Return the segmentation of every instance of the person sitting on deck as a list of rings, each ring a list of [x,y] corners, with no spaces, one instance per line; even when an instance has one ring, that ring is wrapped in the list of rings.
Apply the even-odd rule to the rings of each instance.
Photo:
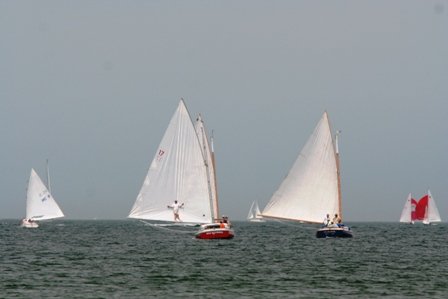
[[[227,227],[231,227],[230,221],[229,220],[227,216],[223,215],[222,217],[222,221],[226,228]]]
[[[335,215],[332,220],[332,223],[336,225],[339,223],[340,223],[340,219],[338,215],[339,214],[335,214]]]

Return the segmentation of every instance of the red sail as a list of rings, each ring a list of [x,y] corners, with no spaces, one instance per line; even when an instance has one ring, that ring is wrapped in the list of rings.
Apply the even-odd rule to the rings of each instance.
[[[428,203],[428,199],[429,199],[428,195],[425,195],[419,200],[416,206],[415,213],[415,220],[424,220],[427,211]]]

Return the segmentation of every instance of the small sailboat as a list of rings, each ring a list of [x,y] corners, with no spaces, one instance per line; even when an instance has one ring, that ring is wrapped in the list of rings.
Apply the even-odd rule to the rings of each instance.
[[[430,224],[434,222],[440,222],[441,220],[439,212],[435,202],[431,194],[430,190],[428,190],[427,194],[418,200],[413,199],[410,193],[409,194],[402,211],[400,222],[406,223],[410,223],[421,222],[424,224]]]
[[[247,220],[253,222],[265,222],[265,221],[261,215],[261,213],[257,201],[254,201],[251,206],[247,217]]]
[[[165,224],[183,225],[188,226],[214,223],[218,218],[218,210],[215,173],[213,165],[214,157],[210,148],[205,129],[201,120],[194,125],[183,100],[181,99],[156,152],[139,193],[128,217],[136,219],[161,222]],[[169,205],[172,201],[179,205],[173,210],[173,205]],[[174,215],[178,212],[178,218]]]
[[[262,217],[283,220],[287,220],[308,223],[321,223],[325,215],[337,215],[342,220],[341,188],[340,179],[338,141],[338,133],[334,143],[327,111],[325,112],[297,158],[288,174],[261,213]],[[352,233],[349,227],[339,223],[327,224],[316,232],[316,237],[352,237]]]
[[[410,193],[409,193],[402,211],[400,218],[400,222],[405,223],[409,223],[414,224],[415,219],[416,221],[415,211],[417,203],[417,201],[416,200],[412,198],[412,194]]]
[[[51,191],[49,178],[48,163],[47,164],[47,179],[48,189],[37,174],[33,168],[31,171],[27,190],[26,209],[26,217],[21,222],[21,227],[32,228],[38,228],[38,221],[46,220],[64,217],[64,215],[60,208],[51,194]]]
[[[425,210],[424,217],[422,222],[425,224],[430,224],[436,222],[441,222],[441,218],[437,207],[434,199],[431,194],[430,190],[428,190],[428,192],[418,203],[423,202],[422,206],[423,206],[421,209]],[[417,206],[417,214],[419,211],[419,206]]]

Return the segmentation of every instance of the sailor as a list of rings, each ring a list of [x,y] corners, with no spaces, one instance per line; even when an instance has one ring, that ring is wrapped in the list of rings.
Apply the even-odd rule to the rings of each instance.
[[[179,209],[183,207],[184,205],[184,203],[181,204],[180,205],[176,199],[172,205],[168,205],[167,207],[173,209],[174,219],[175,222],[179,221],[180,223],[181,221],[181,220],[179,216]]]
[[[223,215],[222,218],[222,222],[224,223],[225,227],[231,227],[230,220],[229,222],[228,216]]]
[[[323,225],[325,226],[329,226],[331,220],[330,219],[329,213],[328,215],[327,213],[325,219],[324,217]]]
[[[340,224],[342,220],[341,219],[338,215],[339,214],[335,214],[334,219],[333,217],[332,223],[339,226],[338,224]]]

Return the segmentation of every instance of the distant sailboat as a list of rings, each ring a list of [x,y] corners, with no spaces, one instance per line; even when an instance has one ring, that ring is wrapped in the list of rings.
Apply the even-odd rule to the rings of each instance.
[[[261,215],[261,213],[257,201],[254,201],[251,206],[247,217],[247,220],[253,222],[265,222],[265,221]]]
[[[428,190],[427,194],[422,197],[418,201],[412,198],[411,194],[409,194],[402,211],[400,222],[407,223],[412,223],[420,221],[424,224],[429,224],[435,222],[440,222],[441,220],[439,212],[435,202],[431,194],[430,190]]]
[[[48,189],[37,174],[34,169],[31,169],[27,192],[26,209],[26,218],[22,220],[21,225],[22,227],[33,228],[38,228],[38,221],[46,220],[64,217],[64,215],[60,208],[52,196],[50,190],[48,164],[47,165],[47,175]]]
[[[410,193],[409,193],[401,214],[400,218],[400,222],[405,223],[411,223],[413,224],[416,219],[415,214],[415,209],[417,204],[416,200],[412,198],[412,194]]]
[[[427,195],[422,198],[427,198],[426,211],[423,221],[424,224],[428,224],[436,222],[441,222],[441,218],[437,207],[434,199],[431,194],[430,190],[429,189]],[[422,201],[422,199],[419,200]]]
[[[212,206],[208,181],[208,170],[203,155],[199,139],[187,109],[183,100],[181,100],[167,128],[150,166],[140,191],[128,217],[138,219],[168,222],[174,222],[173,211],[167,208],[167,204],[177,201],[184,204],[180,212],[180,218],[183,223],[199,224],[213,222]]]
[[[333,215],[337,214],[342,221],[342,214],[339,162],[339,153],[336,134],[336,142],[333,142],[332,134],[327,112],[325,112],[287,175],[262,212],[262,217],[284,220],[288,220],[311,223],[322,223],[324,216],[328,214]],[[350,229],[346,226],[335,224],[331,227],[326,227],[319,229],[316,235],[318,237],[352,237]]]

